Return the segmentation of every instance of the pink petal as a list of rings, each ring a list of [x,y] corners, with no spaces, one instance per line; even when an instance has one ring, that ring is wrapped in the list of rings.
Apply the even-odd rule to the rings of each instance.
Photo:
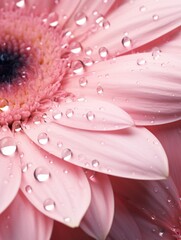
[[[34,13],[38,15],[45,14],[52,13],[50,12],[54,11],[55,7],[56,6],[55,1],[51,1],[47,0],[49,1],[33,0],[25,0],[26,4],[26,6],[32,10],[34,10]]]
[[[32,123],[24,128],[27,135],[39,146],[56,156],[63,158],[64,160],[76,165],[100,172],[113,175],[137,179],[156,179],[165,178],[168,173],[168,169],[167,158],[161,145],[155,137],[147,130],[143,128],[130,128],[115,132],[93,132],[69,128],[58,125],[54,123],[44,123],[37,125]],[[41,144],[38,137],[43,134],[47,134],[49,141],[45,144]],[[61,149],[56,145],[61,142],[62,146]]]
[[[16,147],[16,142],[14,138],[14,137],[9,129],[3,126],[0,130],[0,137],[1,135],[0,144],[0,153],[1,157],[0,166],[0,192],[1,200],[0,209],[0,213],[2,213],[14,199],[19,189],[21,178],[21,173],[19,165],[20,165],[19,158],[19,157],[16,151],[15,153]]]
[[[110,240],[115,239],[113,240],[120,239],[124,239],[129,240],[138,239],[142,240],[141,234],[142,236],[142,234],[133,217],[131,212],[126,208],[124,202],[123,202],[120,200],[116,199],[115,213],[114,218],[113,224],[107,239],[105,240]]]
[[[90,203],[90,189],[89,184],[82,169],[65,162],[58,158],[57,158],[42,150],[33,143],[23,134],[18,134],[17,137],[19,150],[24,154],[23,158],[24,164],[22,170],[23,172],[21,188],[23,192],[32,204],[37,208],[44,214],[52,218],[70,226],[78,226]]]
[[[117,58],[117,59],[95,64],[91,67],[91,71],[87,71],[85,76],[88,83],[86,88],[81,88],[79,83],[81,76],[77,77],[72,77],[65,80],[63,89],[74,93],[78,98],[82,97],[91,96],[97,99],[106,100],[111,102],[119,106],[131,115],[137,125],[153,125],[166,123],[176,121],[181,118],[181,110],[180,105],[181,99],[180,66],[181,62],[179,56],[175,55],[160,53],[156,53],[161,55],[156,59],[153,53],[134,54]],[[103,94],[97,94],[97,86],[102,86]]]
[[[90,130],[97,130],[95,131],[101,130],[105,131],[106,130],[114,130],[126,128],[132,126],[133,122],[130,116],[126,112],[122,110],[118,107],[110,103],[94,99],[87,98],[85,99],[80,99],[73,101],[65,101],[60,103],[56,103],[52,106],[51,111],[47,112],[47,118],[52,121],[61,125],[76,128]]]
[[[168,1],[170,0],[155,1],[154,5],[152,0],[145,1],[143,0],[139,0],[135,1],[124,1],[118,9],[111,14],[106,17],[110,23],[110,27],[106,31],[103,29],[97,32],[90,37],[85,40],[84,47],[92,47],[94,51],[92,56],[94,59],[100,58],[99,53],[99,49],[102,47],[107,47],[110,56],[115,55],[115,53],[120,54],[127,52],[154,40],[159,37],[167,33],[180,26],[181,22],[180,14],[181,10],[181,4],[178,0]],[[125,37],[130,39],[131,44],[128,47],[123,44]]]
[[[166,125],[151,129],[154,134],[156,135],[163,145],[164,148],[167,154],[169,160],[170,174],[178,190],[180,197],[181,195],[181,179],[180,175],[181,163],[180,157],[181,141],[181,122],[177,122],[177,123]]]
[[[19,193],[13,202],[8,208],[7,210],[0,215],[0,239],[3,240],[11,240],[9,239],[18,240],[22,239],[31,240],[49,240],[52,231],[53,225],[53,221],[50,219],[46,217],[34,208],[27,200],[21,192],[19,192]]]
[[[109,231],[112,224],[114,212],[114,198],[111,184],[110,183],[109,179],[106,175],[98,174],[88,170],[86,173],[90,183],[92,192],[91,199],[91,203],[80,225],[81,228],[88,234],[94,238],[98,240],[99,239],[105,239]]]
[[[174,226],[178,226],[179,222],[180,210],[180,202],[178,192],[174,183],[169,176],[168,180],[156,181],[136,181],[121,179],[117,180],[113,179],[113,188],[118,196],[122,198],[127,199],[132,207],[132,209],[135,209],[137,213],[133,215],[139,215],[148,220],[156,224],[165,228],[166,229],[170,229]]]
[[[80,229],[82,228],[70,228],[65,225],[61,224],[57,222],[54,222],[54,226],[51,239],[49,240],[95,240],[89,236]]]

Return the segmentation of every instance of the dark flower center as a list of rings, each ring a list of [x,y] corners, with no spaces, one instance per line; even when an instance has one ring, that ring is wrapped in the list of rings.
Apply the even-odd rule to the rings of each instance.
[[[10,85],[13,81],[15,79],[19,76],[21,68],[23,67],[25,58],[18,53],[12,51],[12,52],[7,51],[9,50],[5,50],[1,51],[0,49],[0,84],[5,83],[9,83]]]

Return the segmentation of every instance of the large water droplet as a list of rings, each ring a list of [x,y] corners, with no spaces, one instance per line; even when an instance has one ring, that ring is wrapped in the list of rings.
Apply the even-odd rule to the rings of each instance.
[[[99,161],[95,159],[92,161],[92,166],[96,168],[97,167],[100,165]]]
[[[50,172],[48,170],[43,167],[39,167],[35,169],[34,174],[35,179],[39,182],[46,182],[50,177]]]
[[[76,25],[80,26],[84,26],[82,25],[86,24],[87,20],[87,15],[86,17],[85,13],[81,12],[79,12],[75,15],[75,19],[74,17]]]
[[[38,137],[38,142],[42,145],[46,145],[48,143],[49,139],[48,135],[46,135],[48,134],[43,132],[39,134]]]
[[[63,150],[62,153],[62,158],[65,160],[70,160],[71,159],[73,154],[71,150],[67,148]]]
[[[14,154],[15,153],[17,148],[16,143],[15,144],[14,138],[10,137],[5,137],[1,139],[0,142],[0,149],[1,153],[5,156],[10,156]]]
[[[48,211],[53,211],[55,208],[55,202],[51,199],[46,199],[43,204],[45,210]]]

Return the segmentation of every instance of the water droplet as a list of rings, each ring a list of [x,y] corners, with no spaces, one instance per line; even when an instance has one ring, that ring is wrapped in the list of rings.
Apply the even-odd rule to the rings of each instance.
[[[85,51],[86,55],[90,56],[92,54],[93,50],[89,47],[85,49]]]
[[[86,116],[89,121],[93,121],[95,118],[95,114],[91,111],[89,111],[86,115]]]
[[[51,12],[53,13],[50,13],[47,20],[48,20],[49,26],[54,27],[56,27],[59,23],[58,18],[59,20],[59,15],[55,12]]]
[[[82,48],[80,43],[78,42],[72,42],[70,45],[70,51],[75,54],[79,54],[81,52]]]
[[[29,185],[28,184],[25,188],[25,191],[30,194],[31,192],[32,194],[32,187]]]
[[[7,99],[1,98],[0,99],[0,111],[5,112],[9,110],[9,103]]]
[[[71,70],[72,68],[73,73],[78,74],[79,74],[83,73],[84,69],[84,65],[82,61],[78,60],[74,61],[73,61],[71,65]]]
[[[64,168],[63,173],[68,174],[69,172],[66,168],[65,170]]]
[[[142,6],[139,8],[140,12],[144,12],[146,9],[146,7],[144,6]]]
[[[152,17],[153,21],[157,21],[159,18],[160,17],[156,14],[155,13]]]
[[[99,54],[101,58],[106,58],[108,56],[108,52],[107,48],[103,47],[102,46],[99,50]]]
[[[87,17],[83,12],[79,12],[75,15],[75,19],[74,17],[76,24],[76,25],[80,26],[84,26],[82,25],[86,24],[87,20]]]
[[[89,67],[93,65],[94,61],[91,59],[93,58],[87,57],[83,59],[83,62],[85,66]]]
[[[58,148],[61,148],[63,145],[64,144],[60,141],[58,141],[57,144]]]
[[[23,0],[18,1],[16,2],[16,6],[19,8],[24,8],[25,6],[25,1]]]
[[[104,19],[105,18],[101,15],[99,15],[96,19],[96,23],[100,26],[102,27]]]
[[[48,211],[53,211],[55,208],[55,202],[51,199],[46,199],[43,204],[45,210]]]
[[[14,121],[16,122],[13,122],[12,127],[13,132],[20,132],[22,130],[21,125],[22,124],[18,121]]]
[[[35,179],[39,182],[43,182],[47,181],[50,177],[50,172],[46,169],[42,167],[39,167],[35,169],[34,174]]]
[[[142,58],[139,58],[137,61],[137,65],[142,66],[146,64],[146,60]]]
[[[66,117],[68,118],[72,118],[74,114],[74,111],[72,109],[68,109],[66,112]]]
[[[100,165],[99,161],[95,159],[92,161],[92,166],[96,168],[97,167]]]
[[[67,148],[62,151],[62,156],[63,160],[70,160],[71,159],[73,154],[71,150]]]
[[[42,145],[46,145],[48,143],[49,139],[48,135],[45,133],[43,132],[39,134],[38,137],[38,142]]]
[[[9,156],[13,155],[16,151],[17,147],[13,138],[11,137],[5,137],[1,139],[0,142],[0,149],[1,153],[5,156]]]
[[[79,80],[79,83],[81,87],[85,87],[86,86],[88,82],[86,78],[85,77],[81,77]]]
[[[130,48],[132,44],[132,43],[131,39],[127,36],[123,37],[122,41],[122,45],[126,48]]]
[[[35,115],[32,120],[34,124],[35,124],[37,125],[41,123],[42,119],[43,118],[39,115]]]
[[[26,173],[28,170],[28,166],[29,165],[25,164],[21,166],[23,167],[21,169],[22,173]]]
[[[153,59],[155,60],[159,58],[161,53],[161,50],[159,48],[155,47],[152,52]]]
[[[100,86],[97,87],[97,93],[100,94],[98,95],[103,94],[103,88]]]
[[[110,25],[110,22],[108,20],[104,20],[102,24],[102,26],[105,30],[109,29]]]
[[[69,217],[65,217],[64,220],[66,223],[69,223],[71,219]]]
[[[61,119],[63,114],[61,114],[63,113],[57,110],[55,110],[52,114],[53,119],[58,120],[60,120]]]
[[[163,237],[164,233],[164,231],[160,231],[159,234],[160,237]]]

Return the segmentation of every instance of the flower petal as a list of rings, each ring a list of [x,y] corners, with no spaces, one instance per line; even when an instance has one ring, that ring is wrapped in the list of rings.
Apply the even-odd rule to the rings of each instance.
[[[34,239],[35,240],[49,240],[50,238],[53,226],[53,220],[50,219],[46,217],[34,208],[28,201],[21,192],[19,192],[12,204],[0,215],[0,239],[3,240],[11,240],[9,239],[18,240],[23,239],[30,240]]]
[[[96,131],[100,130],[104,131],[113,130],[123,129],[129,127],[133,125],[133,121],[129,115],[124,111],[118,107],[108,102],[106,102],[95,99],[85,98],[87,99],[80,99],[73,101],[67,102],[65,101],[60,103],[56,103],[51,107],[51,111],[47,112],[47,117],[57,123],[65,126],[82,129],[88,130],[92,130]]]
[[[114,198],[112,188],[109,179],[106,175],[96,173],[91,171],[87,171],[86,173],[90,183],[92,192],[91,203],[80,225],[81,228],[88,234],[94,238],[98,240],[106,239],[106,237],[109,231],[112,224],[114,212]]]
[[[115,132],[93,132],[69,128],[58,125],[54,123],[42,123],[38,125],[31,124],[24,126],[24,130],[26,133],[34,142],[47,151],[73,164],[104,173],[119,176],[138,179],[156,179],[165,178],[168,173],[168,169],[167,158],[161,145],[155,137],[147,130],[143,128],[130,128]],[[39,140],[39,134],[47,134],[49,141],[44,146]],[[61,141],[62,149],[56,145]]]
[[[119,195],[118,196],[127,200],[133,209],[137,210],[137,215],[147,219],[151,222],[168,229],[169,227],[170,229],[174,226],[179,226],[180,206],[180,202],[178,192],[174,183],[170,177],[166,180],[158,181],[134,181],[127,179],[128,180],[122,179],[112,180],[114,192]]]
[[[100,47],[105,47],[108,49],[110,56],[114,56],[116,52],[116,54],[122,54],[150,42],[180,26],[181,22],[180,14],[181,10],[181,2],[177,0],[170,1],[166,0],[155,1],[154,5],[152,0],[139,0],[135,1],[124,1],[119,8],[107,17],[107,18],[110,23],[110,27],[104,31],[104,29],[93,34],[89,38],[85,39],[84,48],[91,46],[94,50],[92,56],[95,59],[100,59],[99,52]],[[131,45],[124,45],[124,38],[130,39]]]
[[[0,159],[1,157],[0,166],[0,192],[1,200],[0,209],[0,213],[2,213],[14,199],[19,189],[21,178],[21,173],[19,165],[20,165],[19,158],[18,154],[15,152],[16,144],[14,137],[9,129],[3,126],[0,130],[0,137],[1,135],[0,144]],[[10,151],[12,152],[11,156],[9,151]],[[3,154],[4,150],[6,152]]]
[[[142,239],[141,234],[139,229],[133,217],[131,212],[126,208],[124,202],[119,199],[116,199],[115,212],[113,224],[111,228],[110,232],[107,239],[105,240],[127,239],[125,240]]]
[[[83,89],[80,87],[79,83],[81,76],[77,77],[72,77],[65,80],[64,85],[64,89],[77,95],[77,97],[92,96],[98,98],[105,99],[119,106],[131,115],[137,125],[153,125],[166,123],[176,121],[181,118],[181,110],[180,106],[181,98],[180,69],[180,65],[181,63],[180,58],[174,55],[161,53],[157,60],[153,54],[154,53],[143,53],[141,54],[134,54],[126,56],[122,56],[113,60],[95,64],[91,67],[91,71],[86,71],[86,78],[88,83],[88,87]],[[102,86],[103,92],[101,95],[97,94],[97,86]]]
[[[53,156],[45,152],[39,148],[33,143],[23,134],[17,134],[18,146],[22,153],[24,154],[23,159],[24,162],[21,188],[23,192],[33,205],[46,215],[52,218],[70,226],[77,226],[81,220],[90,203],[90,189],[89,184],[82,169],[65,162],[60,159]]]

